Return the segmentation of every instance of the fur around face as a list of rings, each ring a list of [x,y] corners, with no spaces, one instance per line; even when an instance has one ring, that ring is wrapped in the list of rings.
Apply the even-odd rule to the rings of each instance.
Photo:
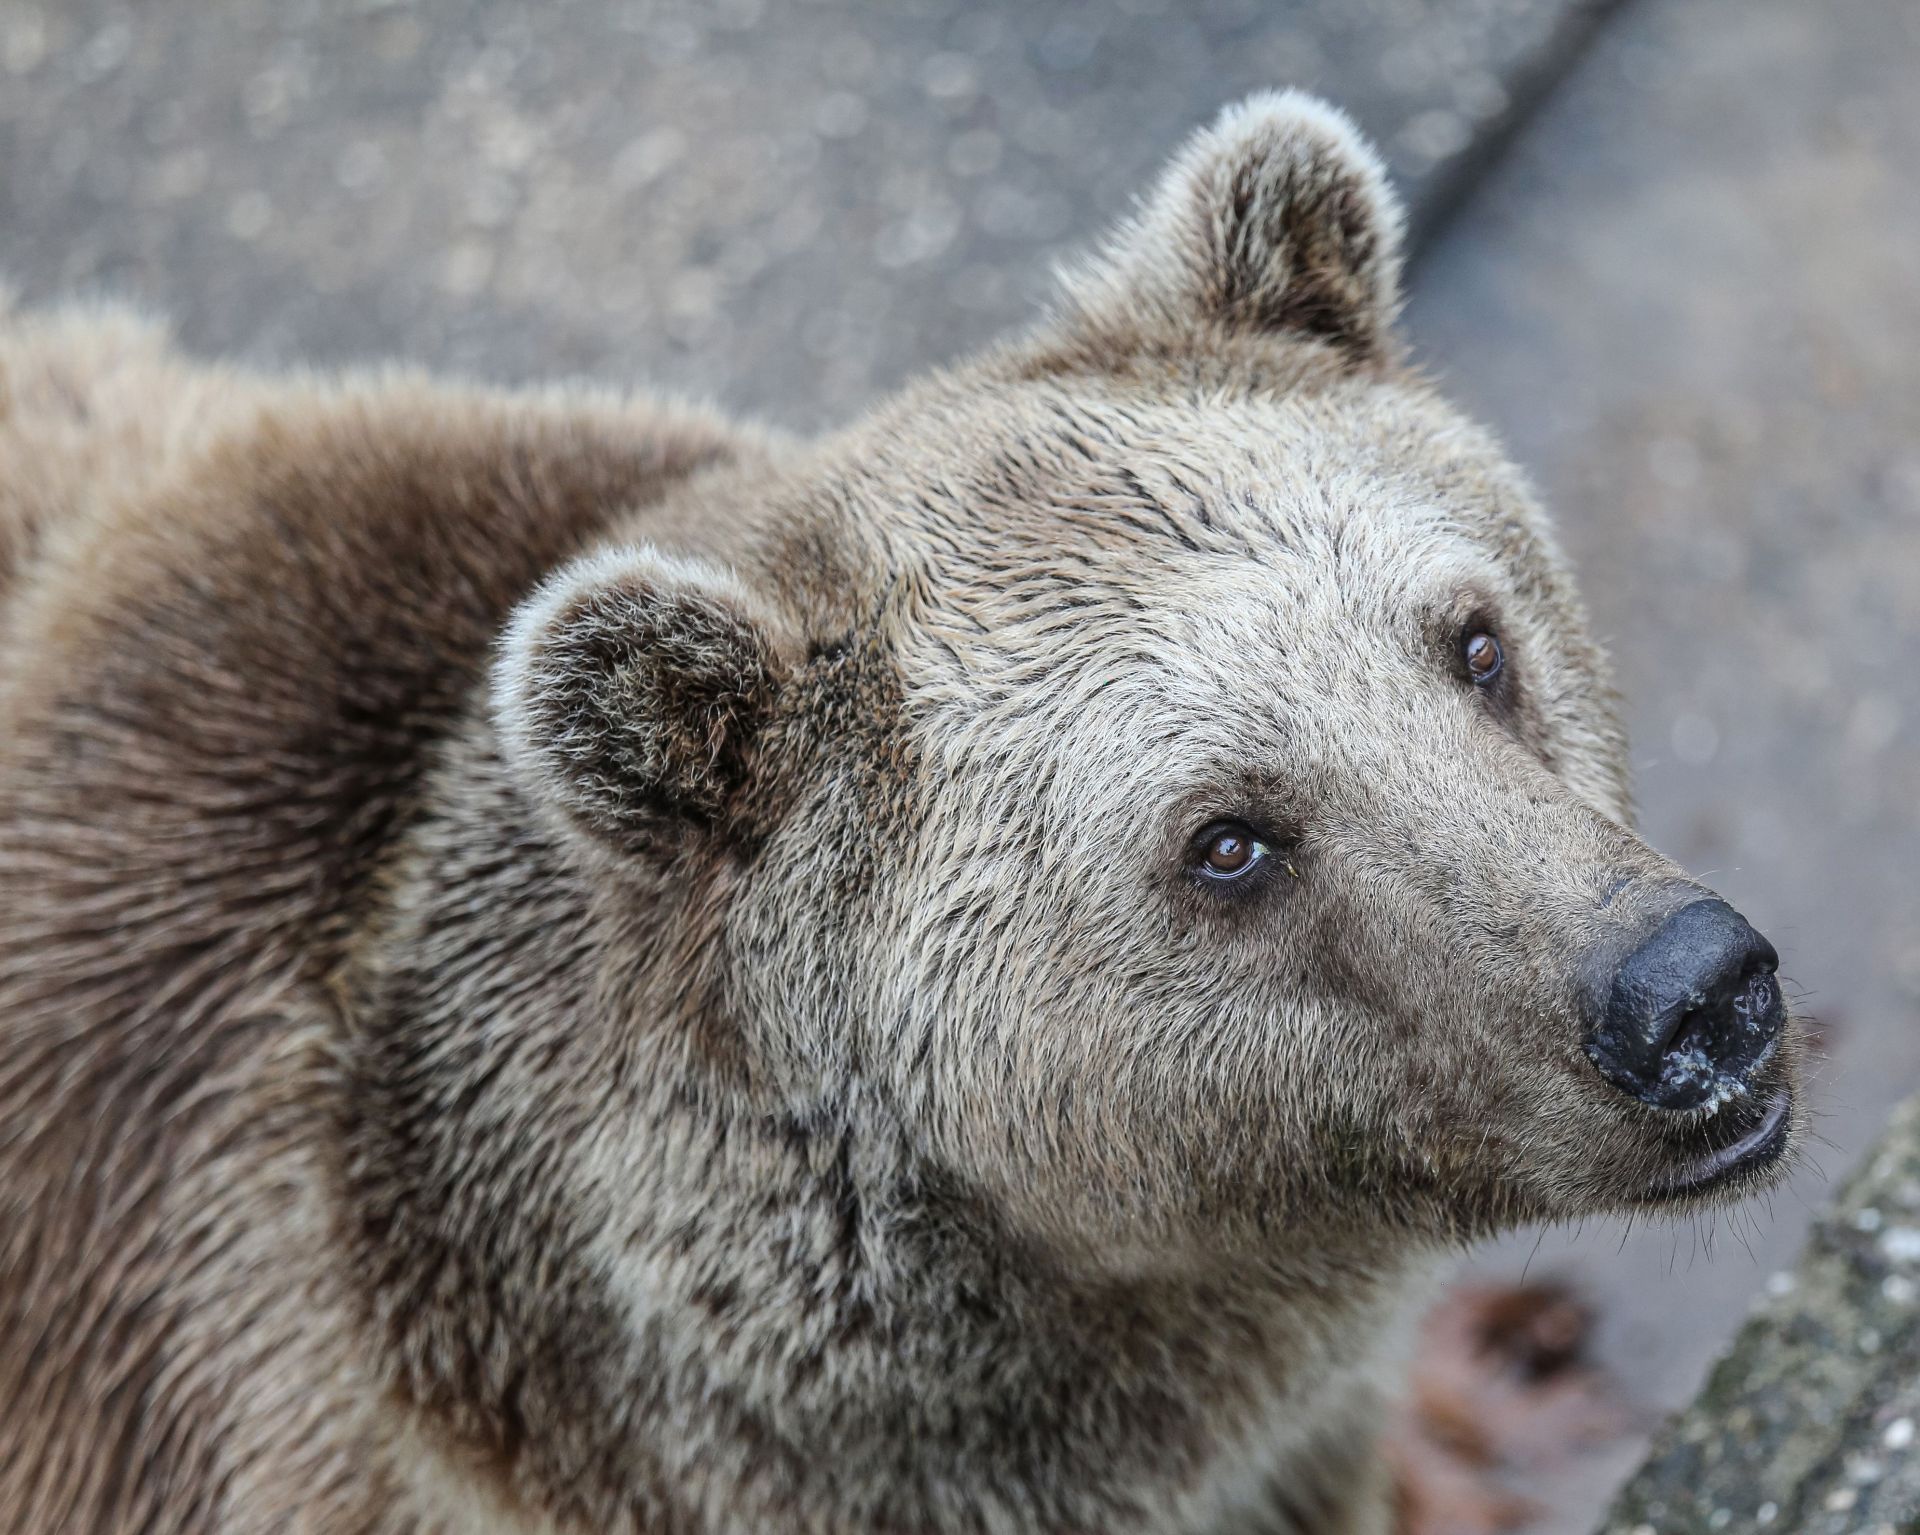
[[[1036,332],[918,384],[835,438],[794,444],[659,401],[475,392],[408,376],[267,380],[181,361],[155,331],[105,312],[0,319],[0,1500],[22,1532],[1182,1531],[1380,1532],[1387,1504],[1372,1435],[1409,1300],[1435,1252],[1517,1220],[1655,1205],[1659,1181],[1717,1134],[1709,1114],[1657,1125],[1580,1055],[1574,961],[1693,887],[1628,830],[1623,746],[1600,657],[1540,512],[1497,450],[1401,365],[1391,338],[1399,216],[1372,157],[1329,108],[1289,95],[1238,107],[1194,142]],[[1228,893],[1195,875],[1195,834],[1230,819],[1271,848],[1257,881]],[[1466,628],[1497,629],[1509,660],[1499,688],[1476,689],[1457,665]]]

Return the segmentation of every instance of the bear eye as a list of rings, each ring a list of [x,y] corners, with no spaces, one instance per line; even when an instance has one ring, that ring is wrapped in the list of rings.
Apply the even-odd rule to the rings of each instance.
[[[1226,821],[1209,825],[1195,839],[1195,866],[1198,873],[1210,881],[1229,883],[1246,878],[1270,856],[1271,849],[1251,828],[1240,822]]]
[[[1504,652],[1496,636],[1484,629],[1468,633],[1462,643],[1462,656],[1469,678],[1477,685],[1484,685],[1496,678],[1504,666]]]

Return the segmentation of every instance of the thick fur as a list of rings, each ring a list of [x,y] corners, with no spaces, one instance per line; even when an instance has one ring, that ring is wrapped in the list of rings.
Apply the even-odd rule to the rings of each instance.
[[[1196,140],[1035,333],[927,380],[820,444],[790,444],[654,400],[494,395],[408,376],[266,379],[181,361],[158,332],[107,312],[0,321],[0,1502],[22,1533],[605,1531],[1381,1531],[1387,1502],[1372,1435],[1407,1309],[1435,1252],[1517,1220],[1650,1205],[1659,1181],[1720,1134],[1710,1113],[1669,1123],[1609,1089],[1580,1053],[1574,960],[1694,888],[1628,830],[1623,749],[1601,661],[1539,510],[1498,451],[1401,365],[1391,339],[1398,215],[1370,153],[1320,104],[1276,96],[1237,109]],[[1273,836],[1272,877],[1241,899],[1202,886],[1187,867],[1192,833],[1229,815]],[[1500,689],[1479,693],[1457,672],[1457,635],[1496,623],[1510,660]]]

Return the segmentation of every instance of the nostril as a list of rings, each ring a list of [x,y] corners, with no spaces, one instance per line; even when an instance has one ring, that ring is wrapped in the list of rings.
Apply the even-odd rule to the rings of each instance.
[[[1712,1013],[1704,1006],[1690,1007],[1681,1015],[1678,1026],[1661,1052],[1665,1057],[1704,1049],[1710,1042],[1712,1027]]]
[[[1600,1016],[1587,1041],[1586,1052],[1611,1082],[1657,1108],[1697,1108],[1730,1086],[1742,1086],[1767,1053],[1785,1015],[1774,974],[1778,958],[1771,945],[1725,902],[1709,897],[1675,911],[1629,955],[1612,978]]]

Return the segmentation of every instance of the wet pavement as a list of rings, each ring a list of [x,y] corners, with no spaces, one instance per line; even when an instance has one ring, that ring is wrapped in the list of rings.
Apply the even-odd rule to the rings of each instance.
[[[1897,0],[1635,0],[1362,0],[1318,5],[1248,1],[683,0],[585,5],[514,0],[228,0],[221,5],[0,0],[0,267],[31,301],[106,289],[171,312],[191,346],[266,361],[328,363],[395,356],[509,380],[578,372],[699,394],[803,428],[837,418],[911,371],[1018,324],[1046,291],[1049,265],[1116,215],[1186,129],[1249,88],[1299,83],[1340,99],[1386,148],[1427,234],[1409,319],[1427,361],[1507,438],[1554,504],[1629,700],[1645,828],[1657,844],[1708,878],[1779,944],[1788,978],[1832,1039],[1816,1090],[1824,1141],[1788,1194],[1710,1225],[1526,1237],[1483,1259],[1483,1272],[1565,1272],[1601,1302],[1601,1353],[1649,1409],[1678,1406],[1802,1232],[1809,1212],[1920,1072],[1920,281],[1920,8]],[[1559,1532],[1584,1531],[1637,1453],[1634,1445],[1534,1479]]]

